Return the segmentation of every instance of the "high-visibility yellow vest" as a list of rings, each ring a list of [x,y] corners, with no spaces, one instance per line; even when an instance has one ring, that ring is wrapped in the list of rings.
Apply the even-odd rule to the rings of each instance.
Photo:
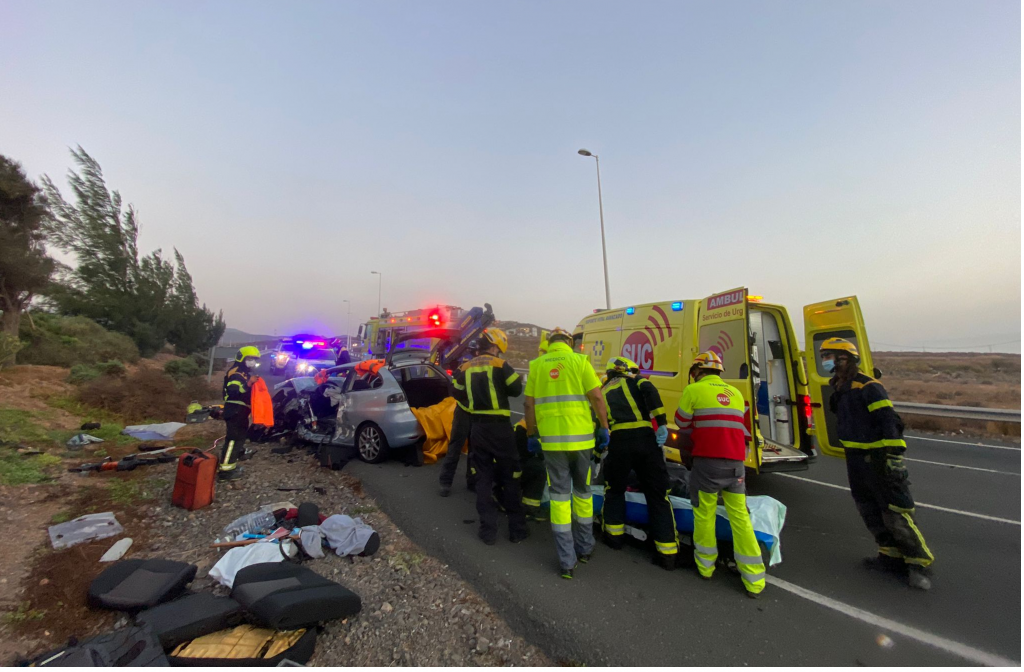
[[[569,451],[591,449],[595,446],[593,420],[590,406],[586,393],[600,387],[600,382],[586,355],[574,353],[569,345],[558,341],[550,345],[547,353],[530,362],[530,370],[527,382],[526,395],[534,399],[538,434],[544,451]]]

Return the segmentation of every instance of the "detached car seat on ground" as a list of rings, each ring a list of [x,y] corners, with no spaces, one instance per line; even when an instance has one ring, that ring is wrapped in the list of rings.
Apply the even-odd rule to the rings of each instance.
[[[88,590],[88,605],[93,608],[102,608],[136,613],[180,596],[197,574],[197,566],[186,563],[160,559],[131,559],[119,562],[108,568],[94,579]]]
[[[337,583],[321,576],[309,568],[289,563],[260,563],[243,568],[236,573],[230,597],[243,606],[253,622],[278,630],[287,630],[312,627],[318,623],[352,616],[361,610],[361,597]]]
[[[227,597],[219,597],[207,592],[191,594],[144,611],[135,617],[136,624],[147,626],[166,652],[182,643],[238,625],[243,621],[242,607],[235,601]]]
[[[111,633],[104,634],[79,642],[72,641],[65,647],[44,653],[27,662],[32,667],[142,667],[157,666],[165,667],[170,664],[158,642],[147,627],[130,627]]]

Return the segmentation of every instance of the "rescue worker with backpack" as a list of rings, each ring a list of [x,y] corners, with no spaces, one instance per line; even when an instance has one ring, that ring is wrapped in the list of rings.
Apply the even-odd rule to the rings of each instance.
[[[495,481],[500,485],[503,498],[502,505],[509,518],[509,540],[513,543],[521,542],[528,537],[519,481],[521,469],[512,426],[509,399],[523,393],[523,381],[517,372],[501,357],[507,350],[508,340],[504,331],[492,328],[484,331],[477,356],[460,366],[454,377],[454,388],[465,394],[466,410],[469,414],[471,446],[470,462],[477,475],[476,491],[477,509],[480,519],[479,537],[488,546],[497,542],[498,504],[493,497]]]
[[[870,568],[902,574],[913,589],[929,590],[932,584],[926,569],[935,560],[914,520],[915,503],[909,489],[908,471],[903,456],[906,450],[901,420],[881,383],[859,371],[860,356],[856,346],[846,339],[833,337],[824,341],[820,349],[822,365],[826,372],[834,374],[830,381],[833,393],[829,401],[832,412],[836,414],[838,437],[844,448],[850,489],[858,511],[878,545],[877,555],[866,559],[865,564]]]
[[[255,346],[243,346],[238,351],[234,361],[225,374],[222,391],[224,402],[223,418],[226,424],[226,433],[218,469],[218,479],[223,480],[233,480],[241,476],[238,462],[245,455],[244,447],[250,423],[250,416],[252,404],[252,382],[255,377],[255,371],[259,364],[260,352]]]
[[[593,523],[593,503],[590,489],[591,467],[595,443],[594,416],[599,422],[597,447],[602,450],[609,445],[608,415],[598,378],[587,356],[572,351],[572,334],[557,327],[548,336],[548,352],[531,361],[526,388],[525,417],[530,453],[542,449],[549,484],[551,525],[555,538],[561,578],[572,579],[578,562],[588,563],[594,550]]]
[[[692,462],[690,489],[694,520],[693,542],[696,567],[701,577],[707,580],[712,578],[718,556],[715,528],[718,497],[721,493],[732,531],[735,561],[748,597],[758,598],[765,587],[765,568],[746,505],[744,460],[750,434],[744,421],[744,400],[740,391],[720,379],[724,369],[721,357],[712,350],[698,354],[689,370],[689,383],[684,389],[675,416],[683,449],[691,448]]]
[[[622,549],[625,530],[626,488],[630,472],[635,470],[646,502],[651,534],[655,547],[654,562],[668,571],[675,569],[678,550],[678,543],[673,510],[668,498],[670,488],[668,471],[661,448],[668,438],[667,419],[658,391],[650,381],[638,376],[639,366],[622,356],[612,358],[607,365],[607,381],[602,390],[609,415],[610,443],[602,459],[605,482],[605,496],[602,517],[605,544],[616,550]],[[657,422],[658,430],[654,430],[652,421]]]

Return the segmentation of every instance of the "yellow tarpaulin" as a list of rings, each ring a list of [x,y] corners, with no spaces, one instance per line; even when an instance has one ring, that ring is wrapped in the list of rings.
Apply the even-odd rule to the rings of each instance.
[[[426,436],[423,447],[424,463],[429,464],[435,463],[446,454],[450,437],[456,403],[454,398],[449,397],[440,403],[429,407],[411,409],[417,418]],[[465,446],[462,452],[466,452]]]

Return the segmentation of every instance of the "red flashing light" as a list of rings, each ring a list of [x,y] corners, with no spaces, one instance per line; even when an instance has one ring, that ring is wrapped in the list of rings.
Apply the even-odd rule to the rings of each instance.
[[[446,371],[449,376],[450,376],[453,374],[453,370],[451,369],[447,369]]]
[[[813,415],[812,402],[810,395],[802,395],[802,403],[804,407],[805,418],[811,419]]]

